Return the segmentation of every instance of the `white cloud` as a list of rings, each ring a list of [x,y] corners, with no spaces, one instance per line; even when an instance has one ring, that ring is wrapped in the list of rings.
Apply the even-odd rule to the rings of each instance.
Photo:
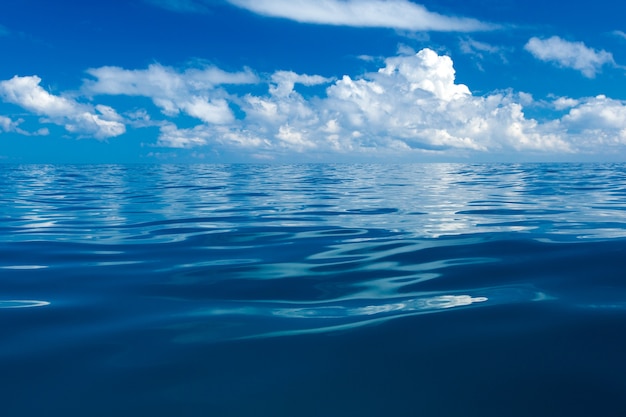
[[[466,85],[456,83],[452,60],[429,49],[424,49],[415,54],[387,58],[379,70],[354,78],[348,75],[334,81],[323,77],[278,71],[269,77],[267,95],[246,94],[242,97],[230,97],[238,102],[244,118],[221,124],[205,123],[192,128],[181,129],[171,124],[162,127],[158,145],[165,147],[214,147],[220,149],[238,148],[247,152],[313,152],[322,154],[337,153],[348,155],[396,154],[404,156],[414,154],[467,155],[471,153],[556,153],[597,152],[593,144],[619,145],[625,127],[618,121],[625,120],[623,103],[606,99],[575,100],[567,98],[554,98],[552,108],[569,111],[563,118],[541,122],[525,116],[524,107],[538,105],[530,94],[506,92],[480,96],[474,96]],[[324,95],[305,99],[294,86],[299,83],[310,85],[329,84]]]
[[[158,139],[157,146],[172,148],[192,148],[209,144],[222,146],[255,149],[265,148],[266,149],[271,149],[272,145],[267,139],[262,139],[251,132],[244,129],[212,125],[199,125],[192,128],[181,129],[171,123],[166,123],[160,129],[160,134]]]
[[[466,38],[461,40],[459,44],[462,52],[466,54],[475,55],[482,57],[484,53],[491,54],[495,54],[500,53],[501,49],[492,45],[483,42],[477,41],[471,38]]]
[[[290,71],[278,71],[271,75],[272,86],[270,88],[270,93],[273,95],[282,96],[286,97],[294,91],[295,84],[301,84],[306,86],[310,86],[328,83],[333,80],[317,75],[312,75],[300,74]]]
[[[18,126],[25,121],[22,119],[15,120],[15,121],[8,117],[0,115],[0,133],[4,132],[7,133],[16,133],[27,136],[44,136],[49,134],[48,128],[40,128],[35,132],[31,132],[24,130]]]
[[[0,131],[5,132],[14,132],[19,128],[17,127],[20,123],[20,121],[14,121],[8,117],[0,115]]]
[[[10,31],[4,26],[0,24],[0,37],[3,36],[8,36],[10,33]]]
[[[573,98],[563,97],[559,97],[552,102],[552,104],[556,110],[562,110],[574,107],[578,105],[579,104],[579,100],[571,99]]]
[[[604,149],[618,145],[626,145],[626,101],[611,99],[603,95],[585,99],[577,106],[571,109],[568,114],[563,117],[561,122],[567,129],[570,136],[576,141],[579,148],[584,151],[591,152],[597,152],[599,148]]]
[[[80,104],[77,99],[50,94],[41,87],[39,77],[17,77],[0,83],[0,97],[57,124],[64,124],[68,131],[101,138],[114,136],[123,132],[125,122],[136,129],[159,126],[159,134],[156,146],[167,148],[196,148],[214,153],[234,152],[265,157],[298,153],[318,158],[322,155],[342,155],[347,158],[391,156],[410,159],[438,155],[444,158],[493,153],[501,155],[542,155],[613,152],[626,147],[626,102],[601,96],[588,98],[550,97],[548,101],[537,101],[528,93],[507,91],[475,96],[465,84],[457,83],[452,59],[426,48],[418,52],[386,58],[379,69],[359,76],[347,75],[334,79],[289,71],[277,71],[261,81],[249,71],[230,74],[217,69],[180,71],[156,65],[140,71],[107,66],[89,71],[96,79],[86,81],[82,91],[93,98],[97,95],[125,95],[146,97],[152,100],[156,108],[136,109],[122,117],[113,108],[99,104]],[[0,120],[0,130],[17,132],[19,122],[3,116]],[[528,108],[550,108],[543,121],[527,117]],[[191,127],[180,125],[175,116],[181,112],[197,119],[198,125]],[[259,82],[245,94],[242,85],[232,90],[226,82],[246,83]],[[317,86],[304,96],[301,86]],[[160,120],[153,119],[155,109],[161,109]],[[266,88],[265,93],[258,93],[263,84]]]
[[[575,107],[571,109],[567,115],[563,117],[563,121],[570,126],[574,126],[583,129],[595,129],[610,130],[615,129],[617,130],[626,129],[626,107],[623,101],[611,99],[603,95],[585,99]]]
[[[173,148],[190,148],[207,144],[212,133],[202,125],[192,129],[179,129],[173,124],[166,124],[160,128],[160,134],[157,145],[159,146]]]
[[[489,57],[497,57],[500,62],[507,63],[508,61],[506,56],[507,48],[499,47],[483,42],[478,41],[469,37],[459,40],[459,48],[462,53],[473,57],[479,61],[484,60]],[[483,72],[483,68],[480,62],[476,62],[478,67]]]
[[[368,153],[388,150],[396,152],[429,152],[452,153],[524,150],[569,152],[573,149],[561,136],[550,132],[536,121],[525,117],[522,104],[532,104],[532,97],[527,94],[494,94],[484,97],[473,96],[468,87],[455,82],[455,72],[452,60],[429,49],[424,49],[416,54],[388,58],[379,70],[357,78],[345,75],[327,88],[325,97],[317,97],[307,100],[291,88],[278,88],[271,84],[269,97],[246,95],[242,108],[247,117],[242,121],[248,131],[253,131],[265,138],[264,146],[285,147],[301,152],[313,149],[317,152],[332,151],[347,153]],[[280,74],[280,78],[292,79],[297,76]]]
[[[210,67],[202,69],[190,69],[180,72],[170,67],[166,67],[155,63],[144,70],[128,70],[117,67],[103,67],[90,69],[86,72],[96,80],[85,80],[82,91],[91,95],[105,94],[110,95],[122,95],[150,97],[165,115],[173,116],[182,112],[207,123],[224,124],[234,121],[234,116],[228,105],[225,92],[216,89],[219,85],[230,84],[245,84],[257,82],[257,77],[248,70],[242,72],[230,73],[215,67]]]
[[[304,23],[362,27],[380,27],[414,31],[452,31],[465,32],[496,29],[494,25],[481,22],[475,19],[458,17],[450,17],[428,11],[424,6],[413,3],[407,0],[228,0],[231,4],[261,15],[289,19]]]
[[[79,103],[69,98],[52,95],[40,86],[41,79],[37,76],[27,76],[23,77],[15,76],[11,79],[0,82],[0,96],[4,101],[15,104],[40,116],[45,116],[50,122],[64,126],[68,131],[82,135],[87,135],[98,139],[102,139],[122,135],[125,131],[125,126],[118,115],[111,107],[99,106],[94,107]]]
[[[532,37],[526,44],[524,48],[536,58],[543,61],[555,63],[561,67],[570,68],[580,71],[585,77],[592,78],[597,74],[604,65],[616,65],[611,53],[603,50],[598,51],[587,47],[583,42],[572,42],[564,40],[557,36],[546,39],[540,39],[536,37]]]

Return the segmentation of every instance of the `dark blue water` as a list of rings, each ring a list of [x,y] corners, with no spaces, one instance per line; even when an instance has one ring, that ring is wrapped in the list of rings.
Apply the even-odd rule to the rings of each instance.
[[[422,165],[384,165],[10,166],[0,166],[0,416],[269,416],[273,417],[416,416],[626,416],[626,165],[490,165],[426,164]]]

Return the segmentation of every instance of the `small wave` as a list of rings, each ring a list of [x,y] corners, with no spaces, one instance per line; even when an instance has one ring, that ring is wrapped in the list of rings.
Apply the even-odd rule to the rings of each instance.
[[[401,298],[377,299],[345,299],[333,301],[299,303],[282,301],[268,302],[227,303],[221,306],[198,309],[184,314],[187,319],[199,319],[190,327],[195,329],[180,334],[174,339],[180,343],[212,342],[216,340],[251,339],[338,331],[382,322],[397,318],[442,312],[464,308],[544,301],[553,298],[529,286],[482,288],[460,293],[430,293]]]
[[[0,309],[11,309],[22,308],[41,307],[50,305],[50,302],[46,301],[32,300],[0,300]]]
[[[0,266],[0,269],[17,270],[30,270],[43,269],[48,268],[48,266],[42,265],[9,265],[7,266]]]

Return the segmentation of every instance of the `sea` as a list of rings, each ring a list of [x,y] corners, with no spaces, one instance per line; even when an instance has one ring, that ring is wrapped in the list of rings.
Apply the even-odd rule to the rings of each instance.
[[[626,164],[430,164],[372,164],[0,165],[0,416],[5,417],[57,416],[62,417],[403,417],[626,417]]]

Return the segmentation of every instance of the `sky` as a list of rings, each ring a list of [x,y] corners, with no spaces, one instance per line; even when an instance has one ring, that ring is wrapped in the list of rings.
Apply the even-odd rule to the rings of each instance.
[[[3,0],[0,13],[0,163],[176,163],[425,162],[626,161],[626,7],[626,3],[609,0],[563,2],[541,0],[123,0]]]

